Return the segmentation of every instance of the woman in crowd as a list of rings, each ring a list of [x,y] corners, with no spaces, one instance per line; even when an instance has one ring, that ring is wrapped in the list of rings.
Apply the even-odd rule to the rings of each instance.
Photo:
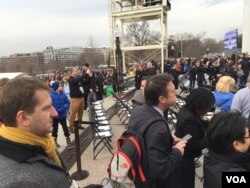
[[[186,104],[182,107],[177,115],[177,120],[175,136],[181,138],[188,134],[190,134],[192,137],[188,142],[186,146],[184,154],[180,163],[177,169],[176,179],[175,184],[176,182],[175,188],[195,188],[195,164],[194,159],[200,156],[202,149],[207,148],[207,143],[205,137],[205,132],[207,127],[207,123],[202,120],[203,116],[214,106],[215,100],[212,92],[204,88],[197,88],[192,90],[186,100]]]
[[[220,109],[222,111],[229,111],[231,108],[231,106],[234,94],[230,92],[231,90],[231,89],[235,83],[235,81],[232,77],[228,76],[222,76],[219,80],[216,85],[216,90],[214,91],[215,101],[215,107]]]
[[[196,63],[197,69],[197,83],[198,87],[202,87],[206,85],[205,74],[205,66],[201,60],[199,59],[197,59],[195,65]]]
[[[222,182],[222,172],[250,171],[250,155],[249,151],[250,147],[250,137],[248,128],[250,124],[248,120],[241,116],[241,114],[237,112],[223,112],[216,115],[213,119],[207,130],[206,137],[208,142],[208,146],[209,152],[204,158],[204,188],[221,188]]]
[[[195,86],[196,77],[197,71],[197,66],[198,66],[196,62],[197,61],[193,62],[192,61],[192,65],[189,71],[189,77],[190,85],[190,89],[193,89]]]
[[[64,76],[63,79],[63,90],[66,95],[68,98],[68,100],[72,99],[70,98],[70,94],[69,83],[68,84],[69,77],[68,76]]]
[[[170,73],[173,77],[173,81],[172,81],[174,85],[176,90],[177,90],[179,86],[179,82],[178,78],[181,73],[182,66],[181,65],[180,59],[177,59],[175,64],[174,64],[170,70]]]

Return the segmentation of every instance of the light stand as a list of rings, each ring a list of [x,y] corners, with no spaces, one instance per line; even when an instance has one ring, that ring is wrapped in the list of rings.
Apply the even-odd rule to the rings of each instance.
[[[120,46],[120,37],[118,36],[116,36],[115,45],[116,43],[116,48],[115,52],[116,58],[116,67],[118,74],[118,91],[120,91],[120,84],[124,83],[123,82],[123,67],[122,56],[122,52]]]

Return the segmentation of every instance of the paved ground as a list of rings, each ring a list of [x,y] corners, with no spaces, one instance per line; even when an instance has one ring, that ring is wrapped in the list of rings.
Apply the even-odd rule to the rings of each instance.
[[[109,162],[112,156],[110,152],[105,148],[98,156],[96,160],[93,160],[93,155],[92,150],[93,148],[93,144],[91,143],[81,156],[82,169],[88,171],[89,173],[89,177],[81,181],[77,181],[77,182],[80,187],[84,187],[90,184],[101,184],[101,183],[103,179],[108,177],[107,169],[108,167]],[[123,125],[116,125],[121,123],[117,115],[114,115],[110,122],[111,122],[113,135],[112,140],[112,144],[114,148],[114,151],[116,151],[116,140],[122,133],[125,129]],[[62,151],[66,147],[66,143],[65,139],[63,135],[62,129],[60,129],[59,132],[59,144],[63,146],[58,150]],[[114,103],[113,97],[109,97],[104,100],[104,108],[107,109],[111,107]],[[70,174],[71,174],[77,171],[77,165],[76,162],[70,170],[69,169]],[[196,184],[195,188],[202,188],[202,184],[198,179],[196,176]],[[197,174],[202,175],[202,168],[198,168],[197,170]],[[86,111],[84,115],[83,120],[87,120],[88,118]],[[75,135],[71,135],[73,141]]]
[[[109,162],[112,156],[112,155],[105,147],[102,151],[97,157],[96,160],[93,160],[93,154],[92,150],[93,148],[93,144],[91,143],[90,145],[81,156],[82,169],[88,171],[89,173],[89,177],[84,180],[80,181],[77,182],[80,187],[82,187],[86,186],[90,184],[100,184],[103,179],[108,177],[107,169],[108,167]],[[116,146],[115,142],[116,140],[121,134],[124,130],[124,126],[120,125],[112,125],[112,131],[114,135],[113,134],[112,141],[113,141],[112,146],[114,147],[114,151],[116,150]],[[117,116],[116,115],[111,119],[111,124],[119,124],[120,122]],[[70,174],[71,174],[76,171],[77,171],[77,165],[75,164],[70,170]]]

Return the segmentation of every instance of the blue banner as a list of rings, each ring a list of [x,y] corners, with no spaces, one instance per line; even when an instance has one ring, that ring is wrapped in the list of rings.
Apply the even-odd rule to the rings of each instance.
[[[224,37],[224,50],[238,49],[237,48],[237,30],[232,30],[234,31],[227,32]]]

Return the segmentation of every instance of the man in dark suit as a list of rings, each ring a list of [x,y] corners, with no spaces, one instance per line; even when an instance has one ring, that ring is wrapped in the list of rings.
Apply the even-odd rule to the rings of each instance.
[[[176,100],[176,94],[174,85],[169,75],[156,75],[149,79],[144,90],[145,94],[145,100],[146,104],[139,106],[133,110],[128,126],[128,130],[138,131],[139,127],[144,125],[149,118],[149,117],[162,118],[162,121],[157,121],[152,124],[147,130],[143,136],[145,140],[147,154],[148,166],[147,185],[143,184],[139,182],[135,182],[137,188],[162,188],[166,187],[171,188],[173,184],[173,176],[175,169],[177,165],[181,159],[184,152],[184,148],[186,144],[186,141],[181,141],[177,137],[173,137],[167,124],[163,116],[163,113],[166,109],[175,104]]]

